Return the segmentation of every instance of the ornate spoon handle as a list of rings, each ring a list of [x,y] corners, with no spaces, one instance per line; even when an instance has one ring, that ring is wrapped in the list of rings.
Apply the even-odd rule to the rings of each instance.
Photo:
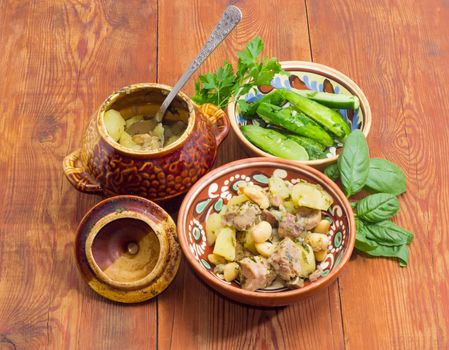
[[[163,102],[156,116],[157,121],[161,121],[168,107],[177,94],[204,61],[221,43],[242,19],[242,13],[238,7],[231,5],[225,11],[223,15],[199,53],[168,95]]]

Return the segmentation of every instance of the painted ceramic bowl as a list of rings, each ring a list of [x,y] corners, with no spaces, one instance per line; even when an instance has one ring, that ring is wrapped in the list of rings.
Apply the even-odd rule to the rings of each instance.
[[[181,258],[181,253],[176,235],[176,225],[168,214],[160,207],[151,201],[135,196],[117,196],[105,200],[99,203],[86,214],[78,227],[75,245],[77,264],[82,275],[90,287],[99,294],[111,300],[126,303],[133,303],[140,302],[153,298],[167,288],[177,273]]]
[[[212,105],[208,104],[198,107],[183,93],[178,94],[171,106],[184,112],[188,119],[186,130],[177,141],[162,149],[153,151],[131,150],[114,141],[108,133],[104,123],[104,115],[107,110],[112,109],[127,111],[137,107],[144,110],[159,106],[171,88],[160,84],[145,83],[127,86],[109,96],[91,119],[83,137],[81,148],[68,155],[63,161],[63,170],[70,183],[78,190],[90,193],[103,193],[109,195],[129,194],[138,195],[156,201],[167,200],[184,193],[202,176],[212,167],[216,157],[218,147],[229,131],[228,120],[223,111]],[[135,115],[130,113],[125,119]]]
[[[338,276],[350,258],[355,243],[355,224],[354,217],[350,204],[337,185],[319,171],[308,166],[282,159],[259,157],[239,160],[222,166],[209,173],[193,186],[184,199],[178,217],[178,235],[182,249],[187,260],[201,279],[214,289],[226,296],[236,301],[248,304],[264,306],[272,306],[287,305],[326,287]],[[273,174],[294,182],[300,179],[320,185],[332,196],[334,203],[324,215],[331,223],[329,253],[321,264],[322,274],[315,282],[306,282],[304,287],[296,290],[289,290],[285,288],[271,289],[264,289],[254,292],[241,289],[237,282],[226,282],[216,275],[213,270],[213,266],[207,260],[208,255],[214,250],[206,244],[205,225],[208,216],[221,210],[231,196],[236,195],[238,186],[242,182],[251,182],[263,187],[267,186],[268,180]]]
[[[261,86],[242,96],[238,96],[237,99],[244,99],[249,102],[253,102],[260,98],[274,89],[282,88],[289,89],[293,88],[300,89],[305,89],[323,92],[347,94],[357,96],[360,101],[360,106],[356,111],[343,109],[339,111],[344,118],[350,125],[352,129],[361,129],[367,137],[371,126],[371,110],[367,98],[357,84],[341,72],[327,66],[311,62],[297,61],[283,61],[281,64],[283,69],[291,74],[290,76],[282,75],[276,75],[270,86]],[[231,125],[240,142],[249,155],[253,156],[276,157],[263,151],[247,140],[241,132],[240,127],[251,122],[245,119],[241,114],[235,102],[231,101],[228,106],[227,110]],[[327,158],[315,160],[304,161],[300,162],[319,169],[323,169],[336,161],[338,157],[339,147],[332,147],[328,149]]]

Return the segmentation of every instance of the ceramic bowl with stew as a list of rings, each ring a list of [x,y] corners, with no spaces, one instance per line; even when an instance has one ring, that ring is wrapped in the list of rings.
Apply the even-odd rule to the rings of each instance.
[[[169,214],[156,204],[143,198],[135,196],[116,196],[100,202],[87,213],[79,225],[75,242],[76,259],[80,271],[89,286],[100,295],[111,300],[126,303],[133,303],[140,302],[153,298],[166,289],[175,276],[180,265],[181,253],[176,235],[176,226]]]
[[[184,93],[180,92],[171,105],[172,114],[185,119],[187,128],[178,140],[163,148],[155,150],[136,150],[125,147],[118,143],[108,134],[104,120],[105,112],[111,109],[121,111],[125,120],[139,113],[154,114],[172,87],[159,84],[145,83],[127,86],[109,96],[92,117],[82,139],[81,147],[66,157],[63,163],[63,170],[70,183],[77,189],[84,192],[111,195],[127,194],[140,196],[156,201],[168,200],[186,192],[191,186],[213,166],[219,146],[229,132],[229,124],[224,112],[215,106],[208,104],[198,107]]]
[[[222,294],[238,302],[255,305],[266,306],[278,306],[293,303],[326,287],[340,274],[349,260],[354,247],[355,237],[355,225],[354,216],[348,200],[336,184],[316,169],[299,163],[277,158],[260,157],[239,160],[222,166],[210,172],[194,185],[187,194],[181,206],[178,218],[178,235],[180,244],[187,261],[202,280],[211,287]],[[327,212],[323,212],[324,217],[331,222],[329,235],[330,243],[327,256],[321,263],[322,274],[315,282],[306,281],[304,288],[289,290],[285,288],[269,289],[260,289],[256,291],[248,291],[241,288],[237,282],[226,282],[214,273],[214,266],[209,262],[207,257],[214,250],[206,243],[205,224],[208,217],[213,213],[220,212],[229,199],[237,193],[238,185],[243,182],[249,182],[264,187],[268,186],[268,179],[274,175],[289,180],[301,179],[313,184],[319,184],[328,192],[333,199],[333,203]]]
[[[294,88],[302,90],[310,90],[322,92],[356,95],[360,101],[360,107],[355,110],[349,110],[343,109],[338,111],[349,124],[352,130],[360,128],[367,137],[371,126],[371,110],[367,99],[364,93],[356,83],[344,74],[330,67],[324,65],[311,62],[299,61],[281,61],[282,68],[290,74],[289,76],[283,75],[276,75],[272,81],[271,86],[262,86],[242,96],[238,96],[237,99],[243,99],[249,102],[253,102],[275,89],[283,88],[288,89]],[[250,156],[276,157],[258,148],[246,139],[240,129],[241,126],[252,123],[246,119],[240,112],[235,102],[233,100],[228,104],[227,111],[232,128],[242,146]],[[339,151],[339,147],[330,147],[326,158],[315,160],[301,161],[301,163],[320,169],[323,169],[337,160]]]

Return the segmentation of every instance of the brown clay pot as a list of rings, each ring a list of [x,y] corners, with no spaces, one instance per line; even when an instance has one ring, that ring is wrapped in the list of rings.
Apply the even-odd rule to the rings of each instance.
[[[212,167],[216,157],[218,147],[229,132],[229,122],[224,112],[214,105],[206,104],[200,107],[195,105],[185,94],[179,93],[171,106],[185,111],[188,120],[187,129],[177,141],[162,149],[154,151],[131,150],[114,141],[108,134],[104,122],[104,114],[108,109],[127,110],[131,112],[125,119],[131,117],[133,109],[149,107],[150,108],[160,104],[171,88],[164,85],[152,83],[142,83],[124,87],[107,98],[96,113],[92,117],[83,137],[81,148],[66,156],[63,163],[63,170],[70,183],[78,190],[90,193],[103,193],[108,195],[129,194],[138,195],[156,201],[168,200],[186,192],[190,187]]]
[[[90,287],[99,294],[111,300],[126,303],[132,303],[141,302],[152,298],[166,289],[177,273],[181,258],[181,251],[177,241],[175,224],[169,215],[160,207],[151,201],[135,196],[117,196],[102,201],[89,211],[83,219],[78,228],[75,246],[77,262],[80,272]]]

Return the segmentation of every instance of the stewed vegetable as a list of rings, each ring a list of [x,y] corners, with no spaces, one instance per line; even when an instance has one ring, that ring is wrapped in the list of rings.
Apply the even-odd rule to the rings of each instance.
[[[252,291],[273,285],[291,288],[303,287],[305,279],[313,280],[319,278],[322,272],[319,262],[324,260],[328,252],[330,223],[323,218],[322,211],[326,211],[332,203],[330,195],[320,186],[297,180],[296,184],[273,175],[268,182],[268,187],[264,188],[251,184],[242,184],[238,189],[239,194],[231,198],[219,213],[211,213],[206,220],[207,243],[213,247],[213,254],[209,254],[208,259],[215,266],[214,271],[225,280],[229,282],[237,279],[243,289]]]

